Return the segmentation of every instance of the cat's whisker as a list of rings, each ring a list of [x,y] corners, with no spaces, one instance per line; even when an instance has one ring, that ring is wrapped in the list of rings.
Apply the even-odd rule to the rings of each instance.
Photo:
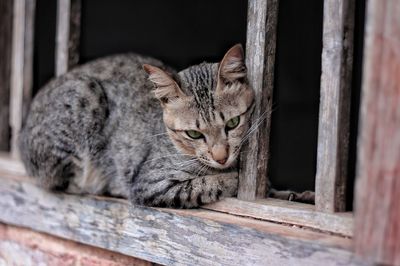
[[[243,153],[248,153],[246,152],[241,152],[241,148],[242,148],[240,145],[239,147],[233,154],[233,155],[235,158],[242,154]]]
[[[234,156],[237,157],[239,154],[246,153],[249,151],[243,151],[241,152],[243,146],[246,142],[251,136],[254,132],[255,133],[258,128],[261,124],[260,122],[258,126],[253,129],[244,136],[240,142],[238,146],[239,148],[234,152]]]
[[[251,125],[250,129],[256,126],[266,118],[271,112],[272,111],[267,110],[265,111],[261,114],[260,113],[259,117],[254,120],[252,126]]]
[[[158,157],[144,161],[143,163],[147,163],[153,161],[166,158],[181,156],[189,156],[184,154],[180,154],[176,153],[178,154],[172,154],[164,156]]]
[[[200,168],[198,172],[196,177],[199,177],[200,176],[208,170],[209,166],[205,164],[203,164]]]
[[[204,175],[206,172],[207,174],[207,172],[210,168],[210,166],[206,165],[206,166],[204,170],[201,174],[202,175]]]
[[[268,116],[269,112],[270,111],[266,110],[257,118],[255,119],[253,123],[247,131],[240,142],[237,149],[233,154],[234,157],[236,157],[240,154],[242,154],[241,150],[246,141],[250,138],[252,134],[256,132],[260,126]]]
[[[197,173],[197,177],[200,176],[201,172],[201,171],[207,166],[203,164],[199,169]]]
[[[190,159],[176,164],[173,166],[176,167],[181,170],[185,170],[192,166],[197,164],[198,163],[198,159],[196,158],[192,158],[194,159]]]
[[[209,165],[209,161],[205,159],[201,158],[199,158],[199,161],[204,165]]]
[[[158,160],[171,157],[175,157],[173,156],[161,156],[163,157],[159,157],[147,160],[143,162],[144,164],[147,163]]]
[[[197,159],[193,159],[191,160],[185,161],[175,165],[176,166],[180,167],[189,165],[194,164],[194,163],[196,160]]]
[[[250,132],[249,132],[244,136],[239,144],[240,148],[241,148],[244,143],[250,138],[252,134],[256,132],[257,128],[255,128],[255,129]]]
[[[261,118],[248,129],[245,135],[242,139],[243,142],[249,138],[251,134],[255,132],[266,118],[266,116],[262,117],[264,118]]]
[[[187,168],[191,166],[196,164],[197,163],[197,159],[195,159],[197,158],[186,161],[180,163],[175,165],[176,166],[179,168],[183,168],[183,167]]]
[[[267,117],[267,116],[269,112],[268,110],[264,112],[254,121],[254,122],[251,127],[250,127],[245,135],[242,139],[240,145],[240,146],[255,132]]]

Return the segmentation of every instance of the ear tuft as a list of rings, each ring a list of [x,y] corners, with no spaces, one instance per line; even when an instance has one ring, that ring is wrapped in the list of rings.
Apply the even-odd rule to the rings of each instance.
[[[163,103],[167,103],[171,100],[175,98],[179,98],[184,96],[184,94],[181,90],[178,85],[172,77],[162,70],[160,68],[146,64],[144,63],[143,68],[149,75],[149,79],[155,86],[154,92],[157,99],[158,99]]]
[[[244,54],[243,49],[241,44],[237,44],[228,50],[221,62],[219,68],[219,77],[223,82],[228,83],[232,83],[236,81],[240,81],[246,77],[247,71],[244,60]]]

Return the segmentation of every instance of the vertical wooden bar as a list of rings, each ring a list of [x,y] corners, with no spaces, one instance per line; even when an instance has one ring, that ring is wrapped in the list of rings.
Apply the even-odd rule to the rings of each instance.
[[[13,157],[17,157],[18,153],[17,144],[18,134],[21,128],[22,123],[28,111],[32,95],[33,61],[34,31],[35,0],[14,0],[13,29],[12,56],[11,76],[10,107],[10,121],[12,132],[11,153]]]
[[[252,123],[254,127],[258,127],[251,136],[243,149],[239,172],[239,181],[238,198],[245,200],[252,200],[265,197],[268,189],[268,179],[267,175],[268,161],[269,139],[271,120],[272,98],[273,90],[275,55],[278,9],[278,0],[249,0],[248,5],[248,21],[247,30],[246,61],[249,82],[255,91],[256,95],[255,109],[253,114]]]
[[[81,5],[81,0],[58,0],[57,13],[57,22],[56,45],[56,60],[55,64],[56,68],[56,76],[62,75],[66,72],[72,67],[78,63],[79,59],[79,51],[80,29]]]
[[[355,247],[356,253],[375,265],[400,265],[400,208],[399,204],[400,186],[400,2],[396,0],[369,0],[367,7],[363,78],[358,149],[357,179],[356,186]]]
[[[316,191],[315,202],[317,210],[328,212],[345,211],[345,203],[347,172],[350,113],[352,68],[353,62],[353,42],[355,7],[355,0],[324,0],[323,40],[321,87],[319,118],[318,143],[317,158]]]
[[[10,146],[9,108],[10,94],[10,84],[11,62],[12,29],[13,0],[2,0],[0,3],[0,59],[1,57],[0,66],[0,151],[8,151]]]

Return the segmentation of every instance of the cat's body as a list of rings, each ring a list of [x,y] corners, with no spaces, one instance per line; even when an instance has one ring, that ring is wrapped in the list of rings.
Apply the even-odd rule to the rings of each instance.
[[[20,148],[21,156],[29,174],[38,178],[42,185],[51,189],[62,189],[72,193],[108,194],[128,198],[135,203],[154,206],[191,207],[218,200],[221,196],[235,196],[237,189],[238,175],[235,167],[240,141],[247,129],[253,98],[252,90],[245,85],[246,99],[236,102],[228,97],[216,94],[220,64],[202,64],[176,74],[157,60],[133,54],[127,54],[100,59],[77,68],[46,85],[33,100],[30,111],[20,136]],[[174,81],[158,68],[168,69],[179,83],[179,93],[186,96],[166,95],[172,91],[161,91],[170,85],[162,83]],[[240,126],[240,133],[226,131],[225,124],[230,118],[241,114],[243,119]],[[189,129],[204,130],[208,135],[202,139],[192,139],[182,135]],[[205,155],[198,154],[194,145],[209,147],[209,151],[203,151],[221,163],[204,163]],[[230,147],[228,142],[229,134],[239,134],[235,147]],[[227,83],[237,95],[241,94],[235,86],[242,84],[233,80]],[[218,124],[222,131],[207,128],[208,123]],[[232,55],[242,57],[239,45]],[[227,150],[236,148],[231,157],[227,157]],[[222,98],[233,101],[228,105],[222,104]],[[152,64],[145,67],[150,76],[143,70],[143,64]],[[156,84],[156,96],[151,92]],[[177,121],[175,116],[182,116]],[[237,69],[242,72],[246,69]]]
[[[111,56],[85,64],[52,81],[39,91],[32,103],[29,114],[21,132],[19,140],[21,157],[29,174],[37,178],[42,186],[51,189],[59,189],[78,194],[106,194],[130,199],[133,203],[151,206],[161,206],[189,208],[216,201],[222,197],[236,195],[238,183],[237,161],[240,149],[250,133],[256,130],[249,125],[254,103],[254,92],[247,82],[243,51],[239,44],[228,51],[220,63],[204,63],[190,67],[178,73],[154,59],[134,54]],[[312,192],[299,193],[270,190],[271,194],[279,198],[312,202],[314,197]]]

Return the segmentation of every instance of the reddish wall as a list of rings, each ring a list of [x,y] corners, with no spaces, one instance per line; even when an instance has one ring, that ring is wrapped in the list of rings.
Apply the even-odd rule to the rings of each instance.
[[[71,265],[90,266],[113,266],[126,265],[149,266],[154,264],[149,262],[117,253],[77,243],[27,229],[8,225],[0,223],[0,265],[39,265],[37,264],[67,266]]]

